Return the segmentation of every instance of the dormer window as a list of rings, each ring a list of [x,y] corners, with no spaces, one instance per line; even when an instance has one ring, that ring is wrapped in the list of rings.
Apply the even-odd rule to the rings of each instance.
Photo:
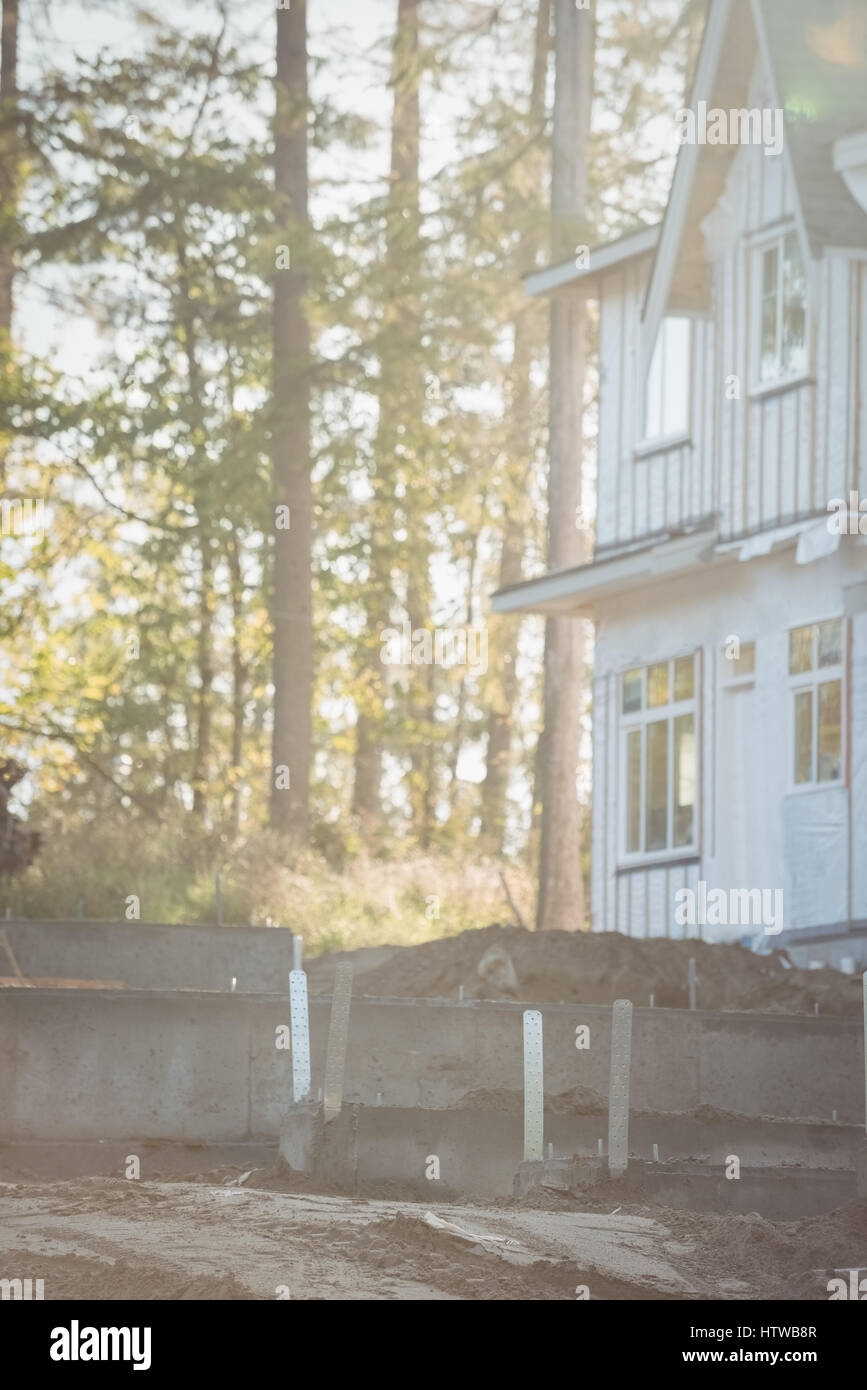
[[[687,434],[689,422],[690,364],[690,321],[682,317],[666,317],[660,327],[648,375],[645,402],[644,437],[646,442],[682,437]]]
[[[760,248],[757,253],[760,261],[761,311],[759,342],[759,382],[762,387],[802,376],[807,370],[807,288],[805,267],[797,233],[793,231]]]

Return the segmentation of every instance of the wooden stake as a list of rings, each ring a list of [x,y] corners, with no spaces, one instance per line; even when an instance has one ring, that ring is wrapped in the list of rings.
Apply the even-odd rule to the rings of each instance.
[[[15,977],[24,984],[25,978],[22,973],[13,952],[5,930],[0,930],[0,941],[12,966]]]
[[[340,1114],[342,1104],[352,985],[353,966],[349,963],[341,963],[336,966],[326,1053],[324,1093],[324,1117],[326,1122]]]
[[[609,1118],[608,1151],[609,1174],[613,1177],[622,1176],[627,1171],[628,1161],[629,1094],[631,1055],[632,1015],[632,1002],[624,1000],[619,1000],[614,1003],[612,1011],[610,1077],[609,1086]]]

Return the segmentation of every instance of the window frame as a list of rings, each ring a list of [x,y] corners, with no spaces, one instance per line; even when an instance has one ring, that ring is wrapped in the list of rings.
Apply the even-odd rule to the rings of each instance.
[[[694,337],[692,318],[685,314],[665,314],[660,322],[657,336],[637,404],[639,415],[638,444],[635,452],[640,456],[669,449],[689,441],[692,435],[693,415],[693,394],[692,390]],[[657,349],[665,331],[666,324],[672,320],[681,320],[686,324],[687,332],[686,361],[687,367],[685,423],[682,427],[672,432],[662,432],[656,435],[648,435],[648,392]],[[665,403],[665,363],[663,359],[660,380],[661,404]]]
[[[751,247],[753,276],[751,345],[752,343],[751,396],[761,396],[785,389],[810,379],[812,371],[812,296],[810,259],[807,254],[797,225],[793,222],[788,225],[756,240]],[[804,272],[805,295],[804,302],[804,366],[794,371],[782,372],[782,336],[784,295],[785,247],[789,238],[794,238],[801,256]],[[762,380],[762,337],[764,294],[764,256],[773,249],[777,250],[776,376]]]
[[[617,709],[618,715],[620,813],[618,819],[618,866],[626,868],[695,859],[700,856],[701,829],[700,824],[702,770],[701,747],[701,697],[703,677],[702,648],[696,647],[656,659],[642,659],[642,665],[632,664],[616,672]],[[666,847],[658,850],[628,850],[629,813],[629,733],[641,729],[640,843],[646,840],[646,788],[647,778],[646,729],[649,724],[662,722],[668,726],[666,829]],[[693,834],[689,845],[673,846],[675,804],[676,748],[673,730],[676,718],[692,714],[695,742],[695,793],[693,805]],[[665,706],[647,707],[647,672],[652,667],[665,664],[669,669],[669,688],[673,698],[675,662],[689,656],[693,661],[693,696],[688,700],[670,700]],[[623,691],[625,675],[634,670],[642,671],[642,709],[628,713],[623,713]]]
[[[845,615],[839,614],[832,617],[824,617],[795,622],[786,628],[786,673],[788,708],[786,766],[787,795],[799,795],[848,788],[847,769],[847,696],[849,624]],[[838,680],[840,683],[840,778],[817,781],[819,748],[818,733],[819,706],[818,691],[820,686]],[[789,669],[791,632],[810,627],[817,628],[826,622],[839,622],[841,626],[841,661],[832,667],[820,668],[816,663],[818,652],[818,635],[814,633],[813,642],[814,664],[809,671],[792,674]],[[796,694],[807,690],[812,691],[811,734],[811,780],[804,782],[795,781],[797,753],[796,740]]]

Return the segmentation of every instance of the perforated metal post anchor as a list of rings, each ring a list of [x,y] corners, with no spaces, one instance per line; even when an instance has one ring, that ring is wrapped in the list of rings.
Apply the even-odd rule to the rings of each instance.
[[[293,1101],[297,1103],[306,1098],[310,1092],[311,1078],[309,1026],[306,973],[300,970],[289,972],[293,1086]]]
[[[613,1177],[623,1176],[627,1171],[628,1163],[629,1091],[631,1056],[632,1015],[633,1009],[631,1001],[619,1000],[614,1003],[612,1010],[609,1104],[608,1156],[609,1174]]]
[[[541,1161],[543,1157],[543,1069],[542,1014],[536,1010],[528,1010],[523,1013],[524,1082],[524,1161]]]

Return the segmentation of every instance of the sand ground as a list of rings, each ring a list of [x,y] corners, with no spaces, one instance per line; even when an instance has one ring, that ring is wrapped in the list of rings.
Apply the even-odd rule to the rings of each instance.
[[[0,1183],[0,1277],[43,1278],[46,1299],[165,1299],[484,1300],[575,1299],[584,1285],[591,1299],[827,1299],[827,1281],[835,1268],[863,1263],[867,1242],[867,1203],[858,1203],[822,1217],[791,1223],[771,1223],[756,1215],[722,1216],[616,1204],[603,1196],[584,1202],[572,1196],[534,1193],[526,1203],[506,1202],[494,1206],[415,1203],[286,1190],[287,1180],[260,1169],[239,1185],[237,1175],[171,1182],[94,1178]],[[460,1231],[430,1224],[428,1214]]]

